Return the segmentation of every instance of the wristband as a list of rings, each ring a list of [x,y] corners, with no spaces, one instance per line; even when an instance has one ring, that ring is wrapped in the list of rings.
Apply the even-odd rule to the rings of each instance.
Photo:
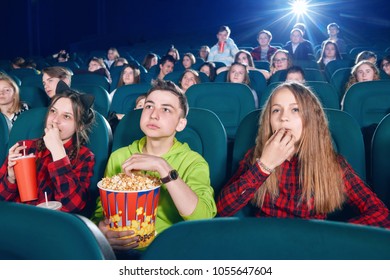
[[[261,168],[270,173],[272,173],[276,170],[274,169],[272,169],[268,167],[261,162],[259,158],[255,160],[257,161],[257,162]]]

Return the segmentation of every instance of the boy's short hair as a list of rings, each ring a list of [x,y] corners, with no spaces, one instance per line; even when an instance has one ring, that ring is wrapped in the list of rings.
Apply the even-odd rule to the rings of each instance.
[[[189,108],[188,102],[186,97],[182,90],[173,82],[168,80],[169,81],[158,79],[152,81],[152,87],[146,94],[146,98],[154,91],[159,90],[172,92],[171,93],[178,97],[179,101],[180,108],[182,109],[183,113],[183,118],[186,118],[188,114]]]
[[[335,28],[340,29],[339,25],[338,24],[333,22],[333,23],[328,24],[327,27],[328,31],[331,27],[337,27]]]
[[[229,36],[231,32],[231,31],[229,27],[227,26],[221,26],[218,31],[218,33],[226,31],[228,34]]]
[[[161,65],[163,65],[168,61],[172,62],[174,65],[176,61],[175,58],[171,55],[166,55],[162,57],[159,63]]]

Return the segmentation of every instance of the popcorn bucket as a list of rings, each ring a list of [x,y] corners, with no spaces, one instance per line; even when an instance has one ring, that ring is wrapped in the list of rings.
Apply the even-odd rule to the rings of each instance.
[[[136,233],[132,236],[138,235],[140,238],[139,249],[147,246],[155,239],[155,224],[160,191],[160,186],[154,187],[149,189],[136,191],[121,191],[102,188],[102,184],[101,180],[98,184],[103,210],[106,217],[111,220],[110,227],[114,230],[121,231],[132,230]]]

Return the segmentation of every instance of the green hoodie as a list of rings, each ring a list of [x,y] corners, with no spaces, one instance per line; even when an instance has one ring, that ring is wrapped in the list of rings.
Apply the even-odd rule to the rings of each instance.
[[[173,168],[177,170],[182,180],[195,192],[198,197],[198,203],[195,209],[191,215],[187,216],[180,215],[175,206],[165,186],[161,185],[159,203],[157,212],[156,227],[156,232],[160,233],[173,224],[182,221],[212,218],[217,214],[213,189],[210,185],[210,181],[209,168],[207,163],[202,156],[190,149],[187,143],[182,144],[174,138],[174,143],[170,150],[162,156]],[[124,161],[132,155],[136,153],[141,153],[146,143],[146,136],[141,139],[134,141],[131,145],[119,149],[112,153],[108,161],[105,173],[105,177],[111,177],[116,174],[123,172],[121,167]],[[98,222],[104,218],[101,202],[99,197],[97,204],[97,208],[92,218],[93,221]],[[153,176],[160,177],[158,173],[154,171]]]

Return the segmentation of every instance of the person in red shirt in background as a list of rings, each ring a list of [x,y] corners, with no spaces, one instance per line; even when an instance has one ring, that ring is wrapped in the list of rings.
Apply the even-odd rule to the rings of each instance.
[[[231,216],[252,201],[256,206],[256,216],[263,217],[297,218],[310,219],[326,219],[327,215],[341,208],[345,204],[349,204],[358,211],[359,215],[348,220],[352,223],[369,225],[390,228],[390,220],[389,211],[383,203],[357,175],[344,158],[336,153],[332,144],[332,140],[325,114],[317,97],[305,86],[299,83],[283,83],[275,89],[268,100],[260,118],[260,123],[255,147],[247,152],[236,173],[224,187],[218,197],[217,202],[217,208],[219,216]]]
[[[31,140],[19,141],[9,149],[9,154],[0,170],[0,201],[6,201],[21,202],[14,170],[15,158],[22,156],[25,148],[25,155],[34,154],[36,158],[38,190],[38,199],[24,203],[35,205],[45,202],[45,192],[49,200],[62,202],[62,211],[80,213],[86,205],[89,188],[95,162],[94,154],[84,145],[88,140],[88,134],[96,117],[91,107],[95,97],[88,94],[80,94],[72,90],[68,89],[54,96],[46,117],[44,134],[42,138]]]

